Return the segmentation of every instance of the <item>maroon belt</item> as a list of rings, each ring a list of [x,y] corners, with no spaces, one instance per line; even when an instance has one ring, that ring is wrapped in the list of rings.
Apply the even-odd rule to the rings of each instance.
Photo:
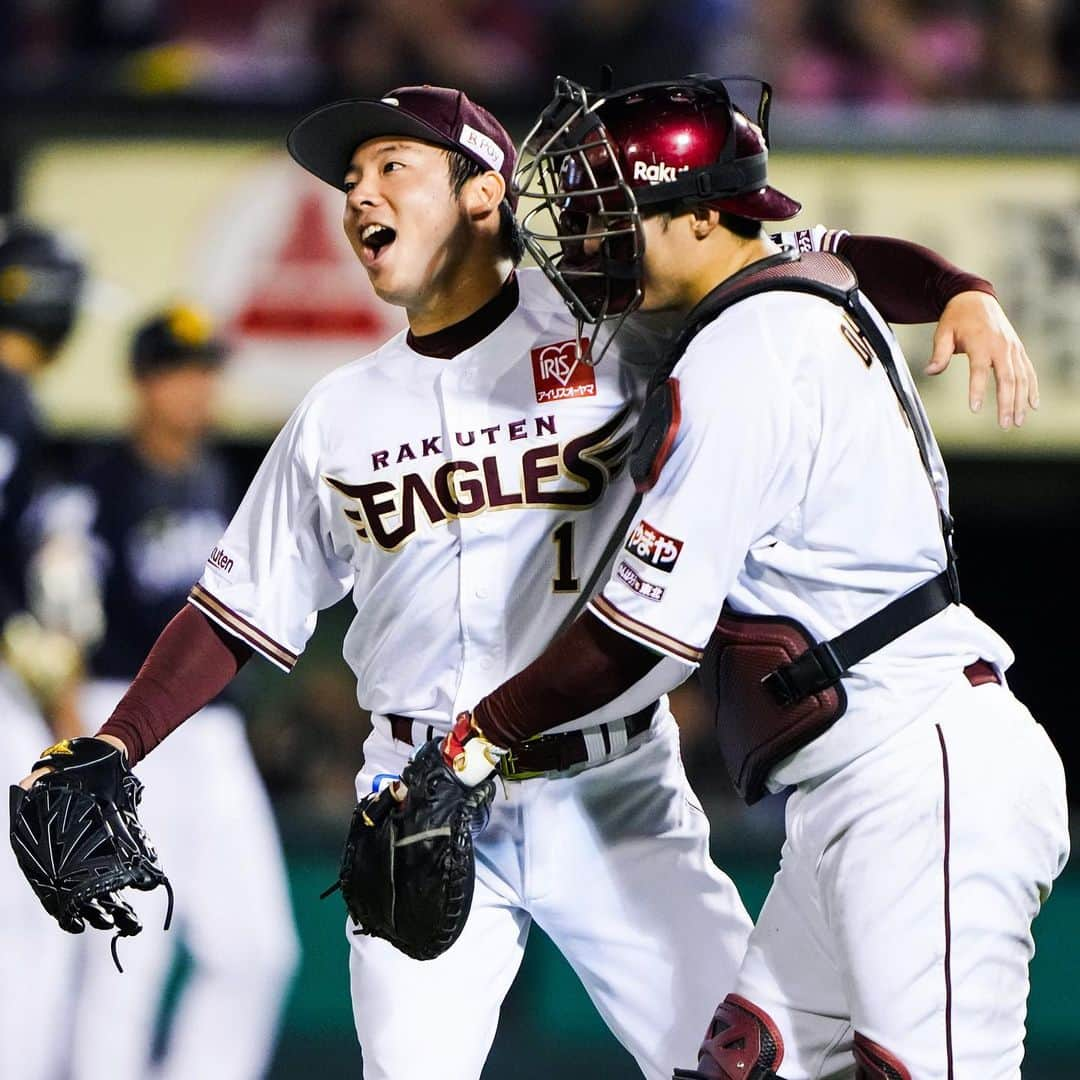
[[[499,772],[507,779],[524,779],[548,772],[561,772],[591,760],[583,730],[538,735],[514,747],[501,761]],[[649,728],[657,706],[655,702],[624,719],[626,740],[643,733]],[[414,723],[409,717],[387,713],[393,739],[414,746],[412,732]],[[588,730],[600,733],[605,755],[612,751],[611,727],[606,722]],[[432,726],[427,727],[427,739],[434,737],[435,732]]]
[[[1001,683],[1001,679],[996,670],[989,662],[979,659],[963,669],[963,673],[973,688],[987,683]]]
[[[386,714],[390,724],[393,739],[411,746],[415,745],[412,734],[413,721],[408,717],[395,714]],[[425,740],[428,741],[434,737],[435,733],[434,726],[428,725]]]

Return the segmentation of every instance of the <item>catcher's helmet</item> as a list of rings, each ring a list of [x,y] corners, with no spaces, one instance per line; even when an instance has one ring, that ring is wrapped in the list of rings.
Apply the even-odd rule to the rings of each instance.
[[[594,92],[561,76],[556,79],[555,96],[523,143],[514,184],[523,208],[522,221],[525,244],[584,327],[618,319],[615,329],[642,301],[643,212],[703,205],[754,220],[784,220],[797,215],[802,205],[767,184],[767,134],[771,87],[757,79],[724,80],[691,75],[682,79],[641,85],[614,92]],[[758,96],[756,123],[734,105],[729,83],[751,84]],[[562,252],[553,257],[547,245],[557,241]],[[596,241],[596,254],[586,253],[586,240]]]
[[[84,263],[59,236],[45,228],[22,221],[9,221],[0,225],[0,329],[18,330],[36,339],[50,353],[58,348],[72,327],[85,278]]]

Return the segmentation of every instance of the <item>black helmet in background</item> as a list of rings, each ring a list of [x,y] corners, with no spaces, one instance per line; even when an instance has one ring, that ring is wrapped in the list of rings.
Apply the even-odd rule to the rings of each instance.
[[[86,276],[85,264],[80,256],[55,232],[35,224],[15,219],[0,220],[0,330],[15,330],[34,338],[49,354],[58,350],[73,326]]]

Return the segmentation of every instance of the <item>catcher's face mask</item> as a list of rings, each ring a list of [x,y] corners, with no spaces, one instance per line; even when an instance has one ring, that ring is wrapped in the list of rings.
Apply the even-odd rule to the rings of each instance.
[[[613,324],[604,344],[585,359],[591,364],[599,361],[626,317],[641,305],[643,297],[644,214],[661,210],[679,210],[701,204],[759,220],[781,220],[795,216],[802,206],[766,184],[767,132],[771,87],[754,79],[722,80],[701,76],[637,86],[611,93],[595,92],[560,76],[555,81],[555,94],[522,145],[512,187],[520,204],[524,239],[530,253],[561,294],[583,330]],[[728,83],[747,83],[757,95],[756,124],[734,105]]]

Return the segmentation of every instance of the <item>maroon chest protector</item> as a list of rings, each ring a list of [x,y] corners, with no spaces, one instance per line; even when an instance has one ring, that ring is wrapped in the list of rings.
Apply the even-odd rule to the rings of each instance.
[[[888,341],[863,305],[855,275],[845,261],[826,253],[799,254],[789,249],[751,265],[720,285],[696,307],[654,377],[631,449],[631,470],[639,491],[648,491],[655,483],[674,442],[680,420],[678,382],[670,374],[695,335],[730,306],[754,295],[778,289],[820,296],[845,310],[858,328],[869,364],[876,360],[887,377],[904,412],[938,504],[947,569],[831,640],[817,642],[803,625],[788,617],[742,614],[725,605],[703,655],[699,675],[714,718],[722,756],[737,791],[751,805],[767,794],[766,779],[775,765],[826,731],[845,712],[847,701],[842,680],[853,665],[960,599],[952,540],[953,524],[933,481],[929,452],[931,434],[920,403],[909,396],[898,373]]]

